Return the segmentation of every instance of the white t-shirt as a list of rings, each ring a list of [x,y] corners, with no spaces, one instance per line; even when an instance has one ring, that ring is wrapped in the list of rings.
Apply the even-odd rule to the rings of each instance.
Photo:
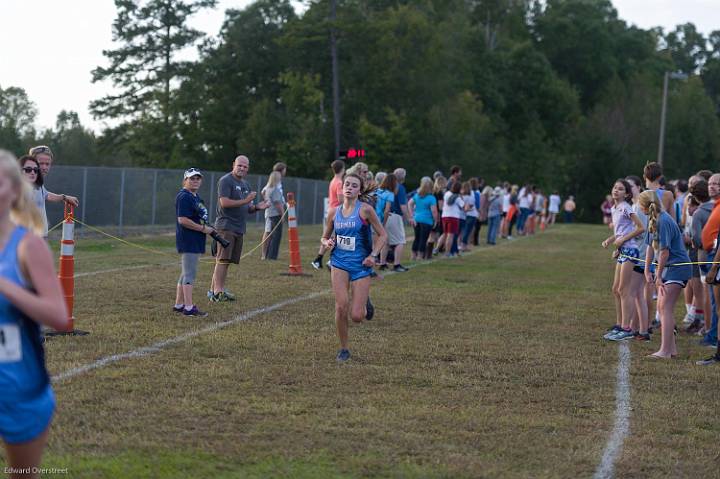
[[[443,200],[442,217],[456,218],[460,219],[462,210],[465,204],[461,195],[457,195],[457,198],[451,206],[448,200],[453,194],[449,191],[445,193]]]
[[[473,206],[471,210],[466,211],[466,216],[470,217],[474,217],[477,218],[478,216],[478,211],[476,207],[475,206],[475,200],[473,195],[469,195],[464,195],[462,198],[465,204]]]
[[[520,192],[519,197],[519,207],[521,208],[525,208],[529,209],[531,206],[532,195],[530,193],[526,193],[524,189]]]
[[[560,195],[556,195],[554,194],[550,196],[549,201],[549,212],[552,213],[559,213],[559,209],[561,201]]]
[[[48,223],[46,209],[45,204],[48,193],[47,189],[43,185],[39,188],[33,188],[33,201],[38,209],[40,213],[42,219],[43,227],[43,237],[47,237],[48,233]]]
[[[509,212],[511,195],[510,193],[505,193],[503,196],[502,211],[505,213]]]

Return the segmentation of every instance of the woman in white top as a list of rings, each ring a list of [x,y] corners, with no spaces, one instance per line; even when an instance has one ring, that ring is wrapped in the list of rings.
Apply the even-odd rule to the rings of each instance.
[[[462,236],[459,247],[459,251],[469,251],[469,239],[475,227],[478,217],[479,212],[478,211],[475,204],[475,198],[472,192],[471,183],[468,181],[462,184],[461,191],[462,197],[465,204],[467,206],[465,222],[464,228],[462,232]]]
[[[445,193],[443,198],[442,215],[443,230],[445,238],[445,250],[448,257],[453,255],[452,248],[453,241],[460,232],[460,223],[461,213],[465,210],[466,206],[461,194],[461,184],[458,182],[454,182],[450,190]]]
[[[557,191],[556,191],[549,197],[549,209],[548,207],[549,213],[548,224],[551,225],[555,223],[557,215],[560,207],[561,199]]]

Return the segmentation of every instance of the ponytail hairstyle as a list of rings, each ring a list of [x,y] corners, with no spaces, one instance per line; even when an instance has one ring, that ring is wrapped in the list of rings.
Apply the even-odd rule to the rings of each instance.
[[[647,190],[640,194],[638,200],[641,207],[648,210],[648,232],[653,238],[652,245],[654,249],[658,248],[657,232],[658,228],[658,220],[659,216],[662,211],[662,206],[655,191]]]
[[[39,235],[44,234],[44,226],[40,213],[34,203],[32,187],[23,177],[18,162],[13,154],[5,150],[0,150],[0,174],[5,174],[17,193],[17,197],[14,202],[10,205],[10,219],[16,224],[24,227]]]
[[[351,177],[358,179],[360,183],[360,191],[358,195],[358,200],[367,203],[372,204],[372,195],[377,189],[377,185],[369,185],[365,178],[356,171],[354,172],[346,173],[343,179],[343,183],[346,178]]]
[[[632,204],[633,195],[632,192],[632,185],[626,179],[620,178],[615,181],[615,183],[621,183],[623,186],[625,190],[625,194],[624,201],[630,204]]]

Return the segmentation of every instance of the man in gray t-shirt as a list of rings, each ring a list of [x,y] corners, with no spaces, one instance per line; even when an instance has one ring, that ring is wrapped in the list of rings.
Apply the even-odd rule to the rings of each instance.
[[[217,215],[215,226],[219,235],[230,244],[226,248],[218,244],[218,249],[215,268],[212,281],[210,300],[214,302],[233,300],[233,296],[225,291],[225,285],[229,264],[238,264],[242,253],[243,237],[246,231],[247,216],[268,207],[267,202],[253,203],[257,193],[252,191],[244,178],[248,175],[249,165],[249,158],[241,155],[234,160],[232,172],[225,175],[218,181],[218,190]]]

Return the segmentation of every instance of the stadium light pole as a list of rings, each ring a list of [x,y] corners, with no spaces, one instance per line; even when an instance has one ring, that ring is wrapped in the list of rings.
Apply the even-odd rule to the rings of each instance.
[[[679,72],[670,72],[666,71],[664,75],[663,94],[662,101],[661,118],[658,153],[657,163],[662,166],[663,164],[664,147],[667,105],[668,85],[670,79],[681,80],[686,80],[689,75]]]
[[[339,82],[339,71],[337,54],[336,17],[336,0],[330,0],[331,42],[332,75],[333,109],[334,138],[335,144],[335,160],[339,159],[340,149],[340,105]]]

